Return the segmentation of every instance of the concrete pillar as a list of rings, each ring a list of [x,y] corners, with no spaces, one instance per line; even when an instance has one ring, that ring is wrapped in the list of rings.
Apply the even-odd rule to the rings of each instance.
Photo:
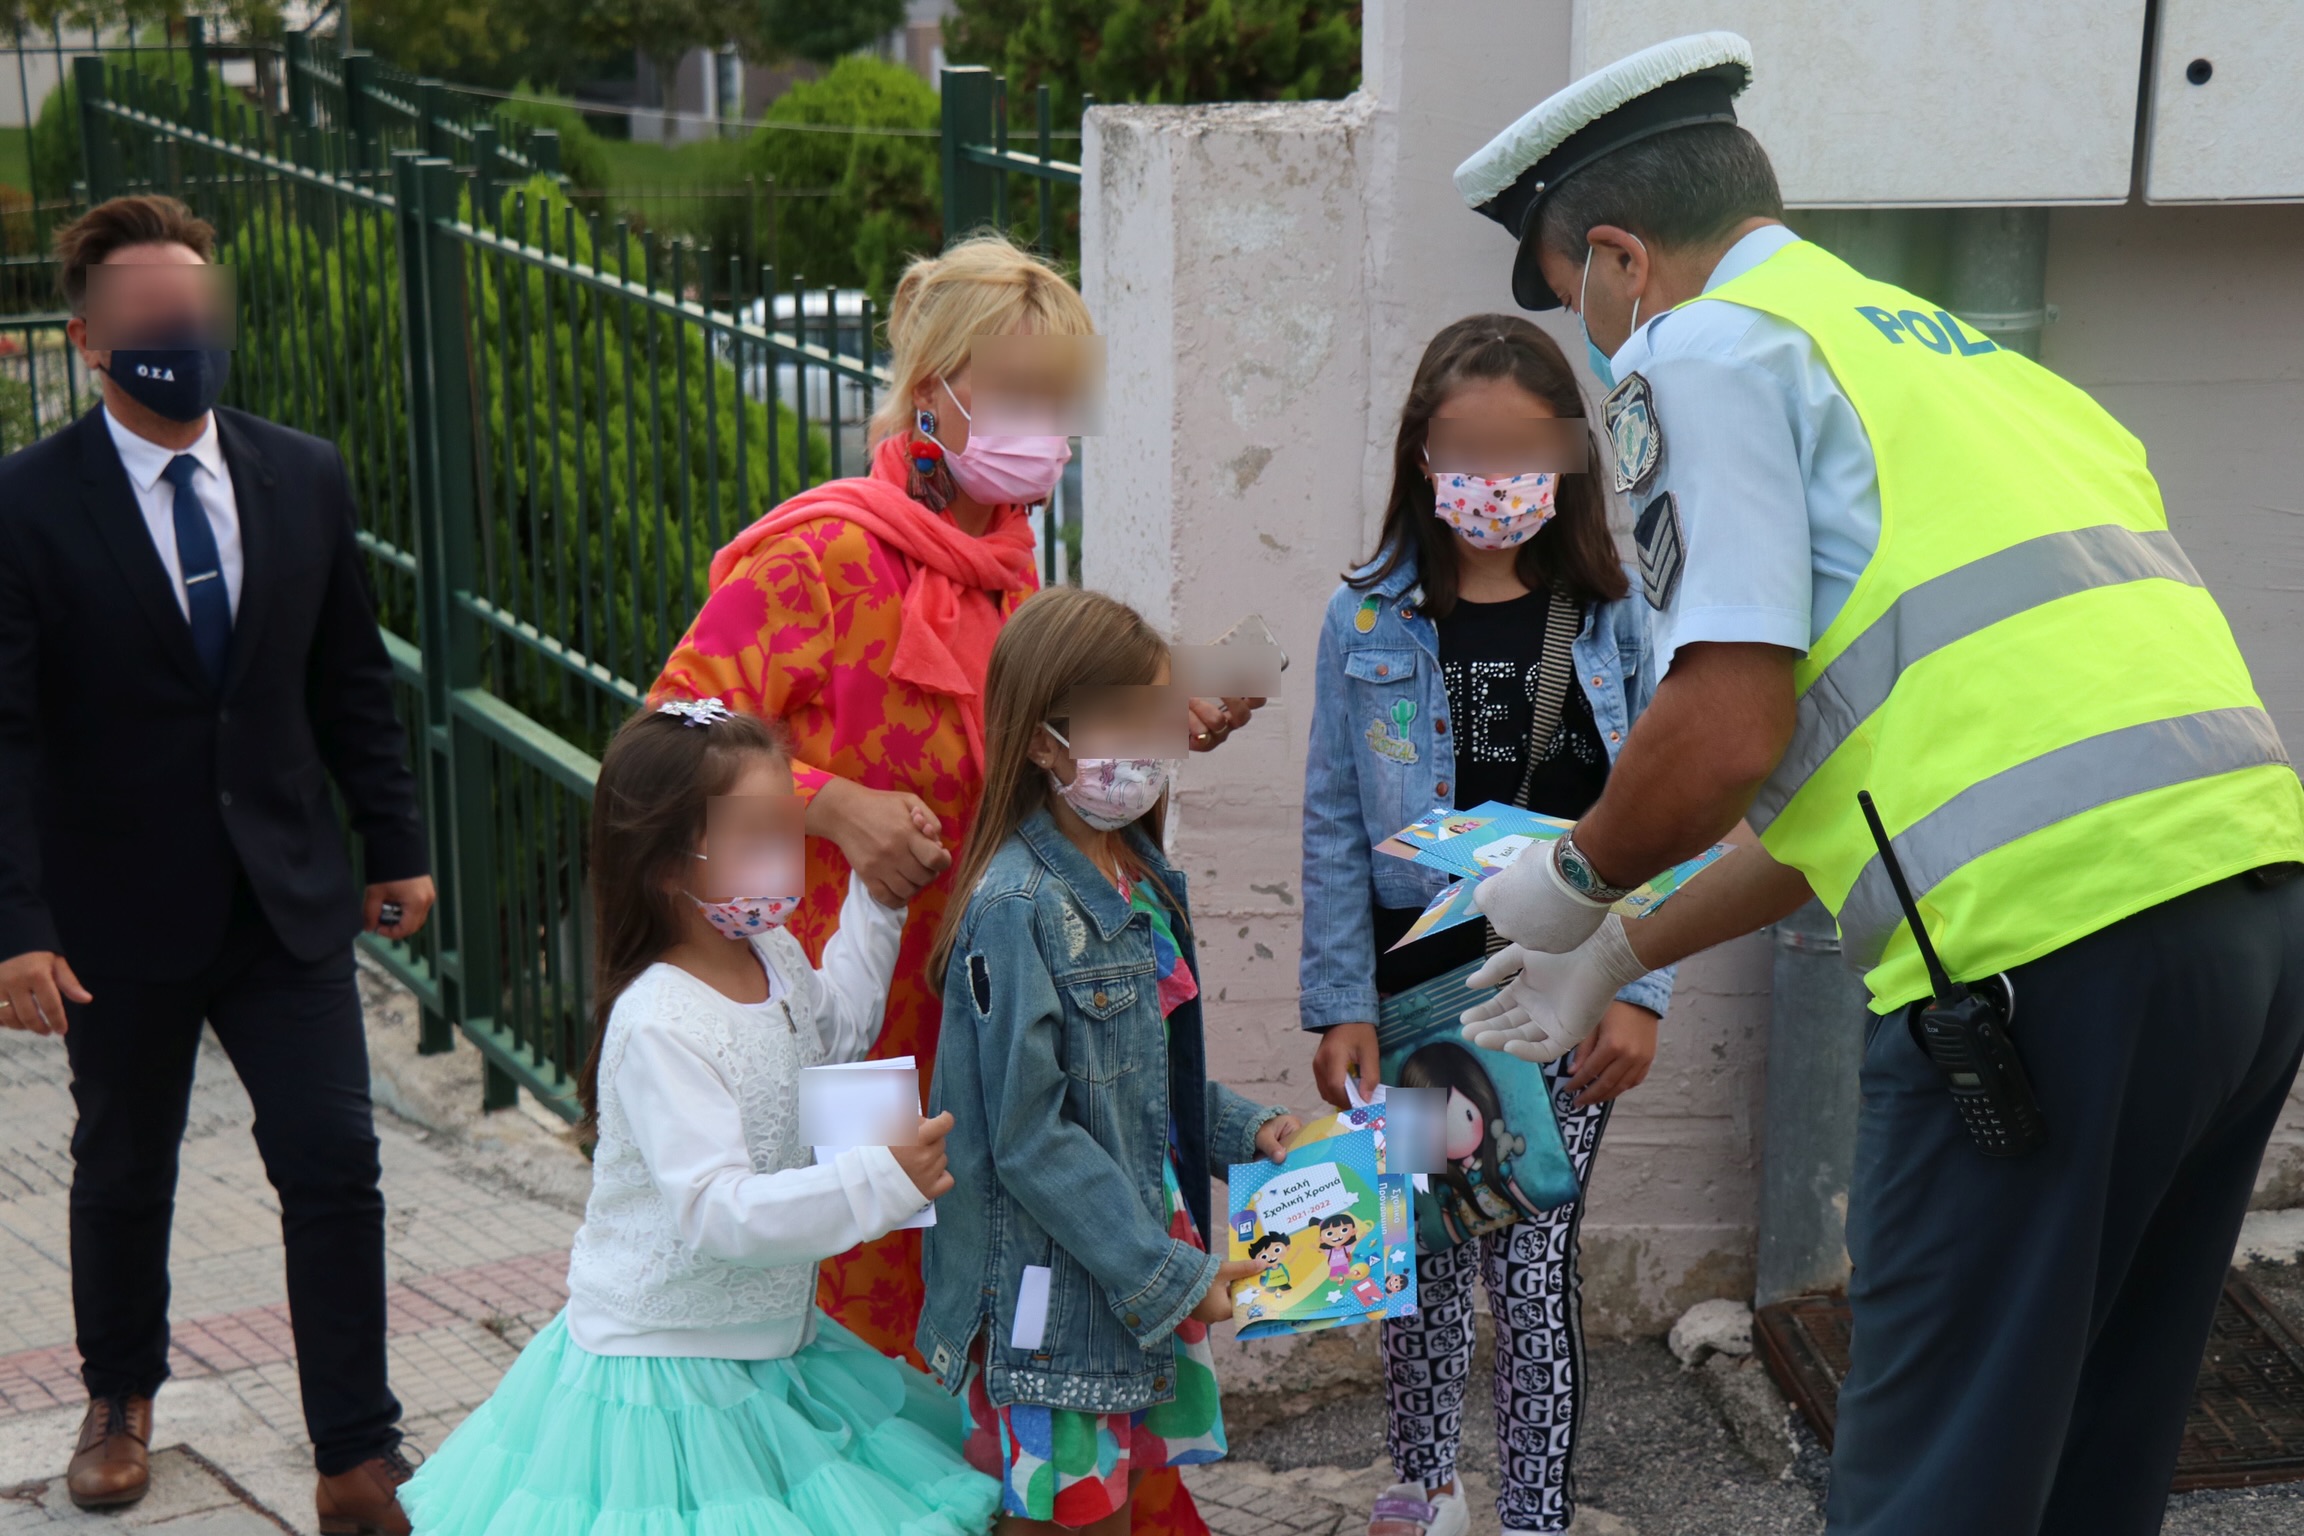
[[[1339,102],[1175,108],[1101,106],[1089,114],[1084,157],[1082,284],[1112,357],[1104,433],[1084,456],[1084,580],[1134,604],[1159,628],[1184,640],[1211,640],[1247,613],[1260,611],[1292,658],[1282,697],[1221,752],[1193,757],[1186,767],[1172,844],[1189,878],[1209,1012],[1211,1057],[1226,1080],[1308,1102],[1310,1039],[1295,1028],[1300,796],[1318,620],[1338,574],[1362,552],[1361,438],[1368,410],[1364,204],[1359,156],[1369,103],[1356,98]]]

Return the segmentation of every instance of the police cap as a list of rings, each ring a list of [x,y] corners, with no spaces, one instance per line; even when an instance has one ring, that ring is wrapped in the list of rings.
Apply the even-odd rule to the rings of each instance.
[[[1578,80],[1537,105],[1456,169],[1454,183],[1470,207],[1503,225],[1520,241],[1513,272],[1513,297],[1522,308],[1538,312],[1559,307],[1538,266],[1537,216],[1544,198],[1569,177],[1612,152],[1671,129],[1706,123],[1735,123],[1734,99],[1750,83],[1752,63],[1751,45],[1735,32],[1711,31],[1653,45]]]

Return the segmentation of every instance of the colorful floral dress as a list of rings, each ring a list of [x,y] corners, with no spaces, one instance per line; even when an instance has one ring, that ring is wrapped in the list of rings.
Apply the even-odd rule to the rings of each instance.
[[[968,1425],[964,1453],[971,1465],[1002,1480],[1004,1514],[1079,1528],[1105,1518],[1129,1500],[1131,1475],[1217,1461],[1226,1455],[1226,1441],[1208,1325],[1189,1317],[1175,1329],[1174,1397],[1135,1412],[1102,1414],[1019,1403],[996,1409],[989,1401],[980,1372],[972,1375],[965,1397]],[[1152,921],[1158,994],[1163,1017],[1198,995],[1196,979],[1181,954],[1167,907],[1149,883],[1121,883],[1122,894]],[[1163,1192],[1171,1236],[1206,1252],[1183,1196],[1174,1151],[1175,1126],[1171,1119],[1169,1157],[1163,1167]],[[1144,1512],[1139,1510],[1134,1526],[1144,1529]]]

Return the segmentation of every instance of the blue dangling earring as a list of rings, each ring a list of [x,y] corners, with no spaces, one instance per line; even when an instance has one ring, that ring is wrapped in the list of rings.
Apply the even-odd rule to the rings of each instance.
[[[916,414],[916,436],[909,446],[911,472],[908,487],[910,494],[932,511],[941,512],[948,506],[955,492],[945,460],[945,450],[933,437],[939,422],[933,410],[921,409]]]
[[[933,440],[939,422],[933,410],[921,409],[916,414],[916,428],[920,438],[911,445],[914,468],[924,476],[934,473],[943,456],[941,446]]]

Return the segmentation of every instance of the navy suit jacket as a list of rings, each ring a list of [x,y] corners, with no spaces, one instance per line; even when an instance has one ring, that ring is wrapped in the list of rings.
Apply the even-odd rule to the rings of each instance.
[[[185,980],[218,955],[241,873],[282,944],[299,959],[319,960],[360,929],[360,895],[328,782],[333,778],[364,846],[366,879],[384,882],[427,872],[427,844],[355,528],[347,471],[335,445],[230,408],[215,412],[241,524],[245,571],[222,688],[211,685],[99,408],[0,463],[0,958],[38,949],[60,950],[78,971]]]

